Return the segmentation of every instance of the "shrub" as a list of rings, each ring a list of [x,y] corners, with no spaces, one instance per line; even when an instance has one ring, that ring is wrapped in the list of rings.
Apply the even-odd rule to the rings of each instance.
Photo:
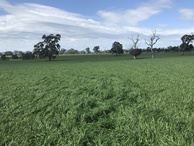
[[[33,53],[29,52],[25,53],[22,54],[22,59],[34,59],[35,57],[35,55]]]
[[[6,60],[6,55],[4,53],[1,57],[2,60]]]
[[[18,59],[18,56],[14,54],[12,55],[12,59]]]
[[[130,49],[130,54],[134,56],[134,59],[136,59],[136,57],[140,55],[142,53],[142,49]]]

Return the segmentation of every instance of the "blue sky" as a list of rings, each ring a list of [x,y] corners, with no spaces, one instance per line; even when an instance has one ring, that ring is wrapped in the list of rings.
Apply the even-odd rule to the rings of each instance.
[[[155,29],[160,38],[155,47],[165,47],[179,45],[181,42],[180,37],[185,34],[189,34],[194,32],[194,0],[189,0],[185,1],[181,0],[54,0],[0,0],[0,52],[3,52],[7,50],[11,50],[32,51],[34,45],[40,41],[43,34],[54,34],[58,33],[62,35],[62,38],[60,43],[62,48],[68,49],[73,48],[79,50],[84,50],[89,46],[92,50],[94,46],[99,45],[101,50],[110,49],[114,41],[118,41],[123,44],[125,49],[129,49],[132,45],[129,38],[133,36],[134,38],[138,33],[140,37],[139,46],[141,48],[146,48],[145,40],[149,39],[150,36]]]

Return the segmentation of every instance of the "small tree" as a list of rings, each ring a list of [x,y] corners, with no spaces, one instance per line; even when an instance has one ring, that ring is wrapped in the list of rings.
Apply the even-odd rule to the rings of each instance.
[[[152,59],[154,59],[154,48],[153,47],[157,42],[160,38],[158,38],[160,37],[156,35],[156,31],[157,30],[153,31],[152,35],[149,40],[145,40],[146,45],[147,44],[151,51],[152,55]]]
[[[86,51],[84,50],[82,50],[78,53],[82,54],[86,54]]]
[[[48,35],[43,35],[42,38],[44,41],[40,42],[35,45],[34,46],[34,54],[39,55],[39,57],[48,57],[49,59],[50,60],[54,58],[56,58],[52,56],[57,55],[58,55],[60,50],[60,46],[58,42],[60,41],[61,37],[61,35],[59,34],[55,34],[57,35],[49,34],[51,35],[46,36]]]
[[[192,44],[192,42],[194,39],[194,35],[193,34],[189,35],[186,34],[181,37],[182,44],[180,46],[181,52],[182,50],[182,55],[184,55],[184,52],[192,48],[193,47],[189,45],[191,42]]]
[[[136,59],[136,57],[142,53],[142,50],[137,48],[139,47],[137,45],[139,41],[139,35],[138,33],[136,38],[133,37],[133,36],[130,38],[129,38],[132,42],[132,47],[129,52],[130,54],[134,56],[134,59]]]
[[[66,51],[68,52],[65,53],[70,54],[78,54],[79,52],[79,51],[72,48]]]
[[[18,57],[21,57],[23,53],[22,51],[18,51],[17,53]]]
[[[140,55],[142,53],[142,49],[130,49],[130,54],[134,56],[134,59],[136,59],[136,57]]]
[[[95,53],[99,53],[100,51],[99,52],[100,46],[94,46],[93,50]]]
[[[60,50],[60,54],[64,54],[66,51],[67,50],[63,48]]]
[[[115,54],[114,53],[117,55],[120,55],[124,53],[122,44],[116,41],[112,44],[111,53]]]
[[[1,58],[2,60],[6,60],[6,55],[4,54],[2,54]]]
[[[21,56],[23,60],[25,60],[34,59],[35,57],[35,56],[32,52],[28,51],[28,52],[22,54],[22,56]]]
[[[10,56],[14,55],[13,54],[13,52],[11,51],[7,51],[6,50],[5,55]]]
[[[87,53],[88,54],[92,53],[90,52],[90,48],[88,47],[85,49]]]
[[[18,59],[19,57],[18,58],[17,54],[13,54],[12,57],[12,59]]]

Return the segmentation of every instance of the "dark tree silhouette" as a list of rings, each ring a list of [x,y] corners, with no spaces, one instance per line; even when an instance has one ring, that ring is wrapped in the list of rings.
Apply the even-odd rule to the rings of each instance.
[[[60,54],[64,54],[66,51],[67,50],[63,48],[61,49],[60,50]]]
[[[110,52],[114,54],[115,52],[116,55],[120,55],[124,53],[123,47],[122,44],[116,41],[112,44],[111,52],[110,50]]]
[[[94,46],[93,50],[94,50],[95,53],[99,53],[100,51],[99,52],[100,46]]]
[[[192,42],[194,39],[194,35],[193,34],[189,35],[186,34],[181,37],[182,44],[180,46],[181,52],[182,50],[182,55],[184,55],[184,52],[188,50],[190,50],[188,49],[192,47],[188,44],[192,43]]]
[[[142,49],[130,49],[130,54],[134,56],[134,59],[136,59],[136,57],[140,55],[142,53]]]
[[[2,54],[1,58],[2,60],[6,60],[6,55],[4,54]]]
[[[23,60],[35,59],[35,55],[31,52],[29,51],[30,52],[23,53],[21,57]]]
[[[92,53],[90,52],[90,48],[88,47],[85,49],[87,53],[88,54]]]
[[[45,35],[43,35],[42,38],[44,41],[40,42],[35,45],[34,46],[34,54],[38,55],[41,58],[48,57],[50,61],[51,60],[55,58],[54,54],[55,55],[58,55],[60,50],[60,47],[59,42],[61,38],[61,35],[60,34],[56,34],[56,35],[51,34],[47,36]]]

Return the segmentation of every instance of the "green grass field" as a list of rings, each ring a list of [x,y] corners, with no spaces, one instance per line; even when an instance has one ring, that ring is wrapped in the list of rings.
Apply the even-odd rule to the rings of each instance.
[[[22,61],[0,61],[0,145],[5,146],[108,146],[194,146],[194,140],[194,55],[187,55],[183,56],[175,53],[157,53],[155,59],[151,59],[151,55],[145,53],[136,60],[131,59],[134,57],[127,55],[120,56],[108,55],[75,55],[61,56],[53,61],[42,60]]]

